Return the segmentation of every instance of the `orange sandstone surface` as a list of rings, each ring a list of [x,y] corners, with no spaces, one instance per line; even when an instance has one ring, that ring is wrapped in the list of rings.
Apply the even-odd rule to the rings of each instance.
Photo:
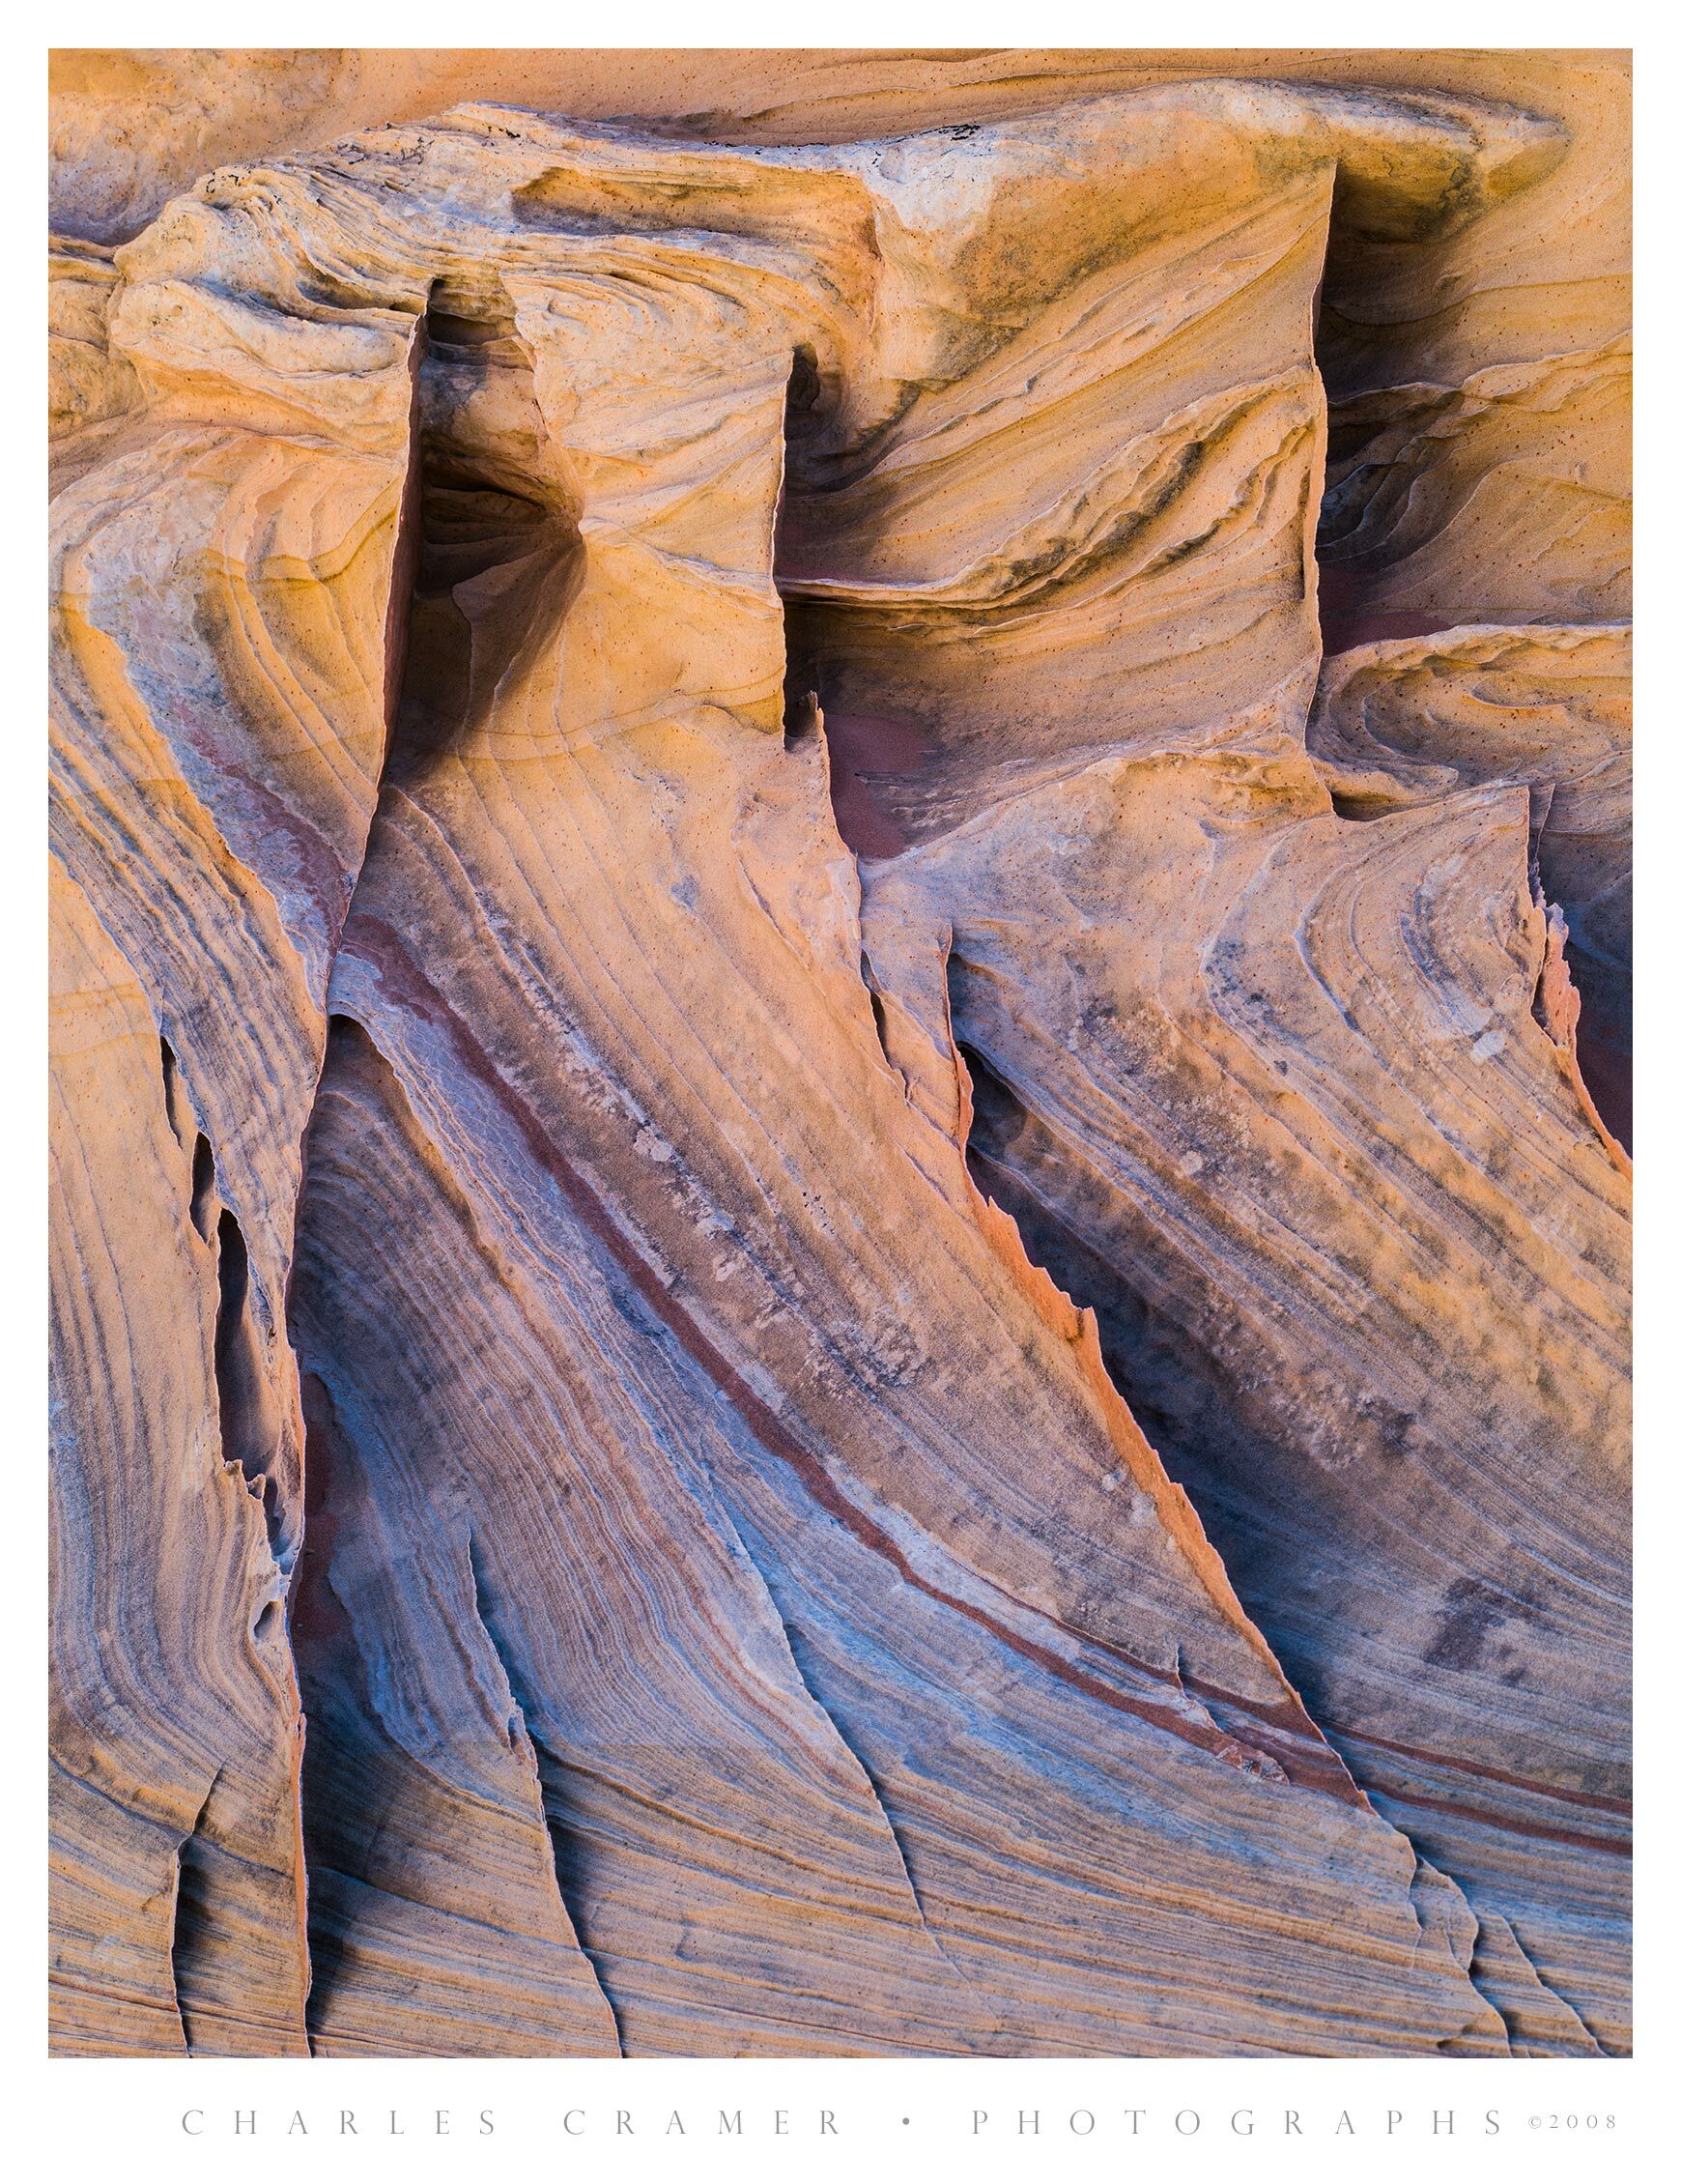
[[[1588,2055],[1629,2052],[1630,684],[1626,55],[1510,52],[64,52],[52,104],[52,2039],[70,2055]]]

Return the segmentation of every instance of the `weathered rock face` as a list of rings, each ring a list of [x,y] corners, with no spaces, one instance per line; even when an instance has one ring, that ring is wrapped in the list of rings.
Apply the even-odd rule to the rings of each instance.
[[[464,54],[445,93],[350,111],[342,56],[299,56],[260,119],[205,89],[205,143],[242,159],[179,196],[108,55],[54,255],[55,2041],[69,2053],[569,2054],[1584,2053],[1627,2050],[1629,652],[1616,309],[1624,78],[1610,62],[1311,55],[1259,82],[1174,65],[1108,96],[1092,54],[948,120],[952,83],[887,92],[892,57],[810,56],[864,108],[789,110],[784,129],[606,127],[446,96],[498,91]],[[1325,654],[1316,531],[1343,619]],[[687,112],[652,76],[617,111]]]
[[[1339,811],[1361,817],[1435,799],[1457,788],[1500,781],[1528,785],[1531,855],[1551,918],[1565,925],[1581,1012],[1575,1044],[1590,1096],[1623,1146],[1632,1143],[1632,840],[1631,642],[1627,624],[1461,628],[1438,637],[1362,646],[1325,663],[1307,737]]]

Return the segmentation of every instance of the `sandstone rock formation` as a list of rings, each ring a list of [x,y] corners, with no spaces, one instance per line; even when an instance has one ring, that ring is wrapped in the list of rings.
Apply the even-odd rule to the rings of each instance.
[[[757,57],[788,97],[701,122],[750,55],[646,56],[627,92],[604,57],[539,55],[516,93],[493,55],[70,61],[54,254],[54,2041],[77,2054],[1589,2054],[1628,2050],[1629,715],[1621,187],[1627,87],[1615,56],[994,57],[896,81],[891,56]],[[224,164],[193,183],[146,94],[161,69]]]

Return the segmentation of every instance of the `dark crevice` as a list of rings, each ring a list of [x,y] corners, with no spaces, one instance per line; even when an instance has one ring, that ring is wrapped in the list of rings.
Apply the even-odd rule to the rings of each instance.
[[[193,1150],[189,1215],[194,1228],[206,1244],[212,1241],[216,1200],[214,1157],[209,1138],[201,1132],[196,1135]]]
[[[971,1131],[964,1149],[973,1181],[980,1182],[975,1170],[976,1162],[985,1162],[984,1140],[1007,1144],[1013,1140],[1027,1113],[1000,1075],[996,1074],[981,1049],[958,1032],[954,1032],[955,1050],[969,1076],[974,1112]],[[951,1001],[949,956],[948,961],[948,997]]]
[[[1560,1004],[1570,1019],[1570,1043],[1580,1079],[1600,1129],[1613,1138],[1624,1154],[1633,1156],[1634,1126],[1632,1013],[1628,972],[1613,961],[1596,957],[1573,930],[1557,898],[1547,893],[1552,860],[1546,845],[1546,829],[1553,790],[1547,784],[1544,790],[1532,785],[1531,799],[1542,807],[1531,833],[1530,883],[1533,900],[1547,911],[1551,946],[1560,954],[1574,1000]],[[1548,981],[1545,966],[1532,1012],[1551,1035],[1557,1038],[1542,990]],[[1590,923],[1598,905],[1589,903],[1585,910],[1572,909],[1570,918]],[[1569,886],[1567,858],[1556,877],[1561,891]]]
[[[1577,1031],[1577,1062],[1597,1116],[1624,1152],[1632,1157],[1634,1144],[1633,1055],[1614,1039],[1603,1035],[1600,1025],[1588,1021],[1585,1010]],[[1569,945],[1566,952],[1574,976],[1581,981],[1582,967],[1580,955]]]
[[[193,2030],[198,1997],[202,1990],[200,1970],[214,1928],[211,1875],[202,1830],[222,1771],[216,1768],[189,1830],[179,1845],[176,1857],[176,1882],[171,1944],[172,1989],[188,2055],[201,2052]]]
[[[1359,399],[1373,378],[1396,387],[1421,376],[1400,334],[1400,350],[1374,359],[1360,303],[1404,264],[1440,256],[1441,240],[1421,217],[1417,232],[1403,232],[1346,173],[1339,173],[1333,190],[1324,265],[1313,302],[1311,348],[1325,387],[1328,411],[1325,483],[1316,529],[1319,614],[1324,652],[1333,655],[1371,642],[1434,634],[1472,617],[1386,610],[1376,604],[1382,568],[1371,565],[1355,537],[1369,510],[1406,483],[1382,449],[1394,404],[1385,397]]]
[[[242,1230],[230,1207],[222,1205],[215,1229],[218,1297],[214,1350],[222,1460],[230,1469],[237,1468],[262,1509],[271,1552],[281,1571],[290,1572],[296,1550],[296,1520],[285,1509],[276,1471],[281,1439],[277,1409],[252,1313],[249,1258]]]
[[[870,776],[885,766],[915,764],[921,756],[921,738],[879,722],[829,716],[824,712],[825,662],[822,637],[824,618],[784,595],[783,601],[784,663],[784,742],[789,752],[805,748],[821,727],[827,768],[828,796],[837,830],[855,856],[891,857],[906,846],[903,831],[876,796]],[[794,349],[784,409],[784,473],[773,524],[772,571],[781,577],[784,563],[784,529],[789,474],[797,470],[825,425],[824,391],[813,350],[803,344]]]
[[[879,792],[881,776],[916,770],[927,754],[926,736],[907,723],[831,711],[824,701],[836,685],[837,658],[827,614],[784,591],[784,741],[789,752],[804,748],[820,728],[826,760],[829,801],[838,832],[856,857],[889,858],[906,848],[906,834]],[[804,487],[806,534],[794,545],[794,556],[803,565],[818,543],[811,534],[812,471],[813,456],[832,421],[834,388],[824,386],[812,349],[803,344],[794,350],[784,409],[784,474],[774,519],[772,567],[780,587],[786,582],[788,539],[785,529],[790,475]]]
[[[895,1061],[890,1047],[886,1002],[867,948],[860,945],[860,975],[869,996],[875,1035],[883,1059],[908,1092],[909,1087],[903,1072]]]
[[[423,322],[416,388],[415,459],[411,537],[401,560],[413,575],[402,625],[404,641],[386,778],[411,782],[463,743],[547,652],[582,578],[584,552],[572,500],[551,470],[530,356],[519,335],[512,302],[495,278],[475,284],[438,282]]]
[[[790,439],[806,439],[818,419],[821,394],[821,381],[815,351],[810,343],[795,345],[786,393],[787,434]]]
[[[814,353],[804,344],[794,350],[784,398],[784,417],[783,474],[773,521],[772,567],[780,563],[790,461],[794,444],[810,426],[820,390]],[[784,742],[789,749],[814,733],[821,713],[815,664],[796,642],[795,629],[785,599],[783,606],[784,662]]]
[[[197,1119],[170,1042],[159,1039],[165,1106],[171,1130],[185,1150],[191,1133],[189,1217],[194,1232],[215,1251],[216,1302],[213,1341],[213,1364],[222,1463],[238,1473],[263,1510],[270,1553],[282,1573],[289,1573],[297,1549],[297,1518],[288,1513],[280,1465],[285,1436],[259,1324],[247,1245],[238,1218],[220,1195],[214,1146]],[[252,1623],[252,1635],[263,1640],[273,1634],[278,1599],[272,1598],[260,1605]]]
[[[168,1039],[159,1034],[160,1064],[166,1117],[172,1133],[183,1149],[186,1149],[191,1120],[184,1095],[177,1056]]]
[[[1545,900],[1542,849],[1543,839],[1556,792],[1556,785],[1551,782],[1536,781],[1528,784],[1529,822],[1527,845],[1527,874],[1532,900],[1539,905]]]
[[[812,741],[818,734],[821,717],[816,693],[809,690],[796,695],[792,686],[792,670],[784,687],[784,749],[791,751]]]
[[[885,1006],[881,995],[869,975],[868,959],[865,959],[865,975],[876,1036],[884,1059],[893,1067],[888,1038]]]
[[[166,1118],[172,1134],[184,1152],[191,1147],[189,1218],[201,1241],[212,1242],[217,1201],[214,1151],[210,1139],[199,1125],[197,1115],[185,1086],[175,1050],[166,1037],[159,1035],[160,1064]]]
[[[1585,998],[1578,983],[1568,923],[1558,904],[1546,899],[1536,876],[1534,900],[1546,918],[1546,942],[1531,1002],[1531,1015],[1552,1042],[1566,1053],[1578,1096],[1607,1150],[1626,1165],[1633,1139],[1632,1084],[1626,1054],[1618,1054],[1594,1037],[1591,1023],[1584,1038]],[[1601,1106],[1602,1091],[1609,1106]]]
[[[499,1628],[494,1595],[486,1579],[475,1536],[469,1532],[468,1552],[475,1614],[498,1659],[510,1695],[513,1712],[507,1727],[512,1748],[527,1750],[552,1858],[557,1896],[612,2022],[620,2056],[626,2054],[621,2015],[604,1975],[600,1957],[590,1941],[583,1911],[585,1889],[580,1850],[563,1815],[564,1762],[542,1741],[531,1725],[541,1712],[529,1703],[512,1648]]]

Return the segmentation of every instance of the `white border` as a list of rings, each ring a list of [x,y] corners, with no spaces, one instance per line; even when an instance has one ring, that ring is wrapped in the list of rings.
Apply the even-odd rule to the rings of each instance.
[[[1178,47],[1636,46],[1639,311],[1637,439],[1638,838],[1637,1581],[1638,1787],[1637,2059],[1631,2062],[1281,2060],[1274,2062],[84,2062],[44,2060],[43,1832],[43,1651],[44,1106],[37,1029],[45,1015],[41,833],[44,677],[38,584],[44,487],[22,486],[0,532],[16,704],[7,748],[0,876],[13,1048],[0,1078],[9,1182],[0,1284],[0,1380],[10,1422],[5,1669],[12,1766],[0,1821],[9,1940],[0,2010],[0,2158],[23,2178],[296,2177],[309,2161],[354,2176],[729,2177],[1429,2177],[1439,2171],[1545,2178],[1638,2174],[1673,2141],[1669,2059],[1678,2036],[1673,1816],[1678,1798],[1669,1677],[1676,1661],[1674,1356],[1681,1301],[1671,1242],[1681,1216],[1667,1099],[1681,1075],[1668,828],[1681,825],[1681,727],[1667,671],[1674,579],[1674,284],[1676,84],[1673,43],[1655,8],[1413,3],[1383,16],[1343,6],[1253,7],[1187,0],[1166,12],[1135,6],[943,4],[853,0],[835,17],[745,0],[698,12],[654,0],[624,14],[639,35],[596,45],[873,46],[1104,45],[1170,26]],[[508,46],[565,43],[582,12],[548,9],[324,6],[299,0],[271,17],[290,43],[453,44],[467,26]],[[6,244],[14,298],[40,295],[45,126],[39,43],[14,33],[5,42],[21,92],[9,110]],[[73,43],[214,46],[267,26],[215,6],[74,8]],[[14,446],[43,447],[43,347],[33,327],[0,350]],[[1615,2128],[1531,2129],[1530,2117],[1609,2112]],[[743,2137],[719,2135],[718,2111],[742,2111]],[[1016,2112],[1039,2111],[1040,2136],[1016,2134]],[[234,2112],[256,2111],[257,2134],[233,2132]],[[335,2129],[341,2108],[359,2117],[355,2140]],[[1433,2113],[1452,2110],[1454,2135],[1430,2128]],[[816,2136],[820,2110],[835,2112],[836,2136]],[[1068,2131],[1075,2111],[1094,2115],[1088,2137]],[[447,2138],[428,2126],[441,2107],[453,2120]],[[1254,2135],[1233,2132],[1233,2112],[1248,2110]],[[617,2111],[630,2111],[635,2137],[614,2134]]]

